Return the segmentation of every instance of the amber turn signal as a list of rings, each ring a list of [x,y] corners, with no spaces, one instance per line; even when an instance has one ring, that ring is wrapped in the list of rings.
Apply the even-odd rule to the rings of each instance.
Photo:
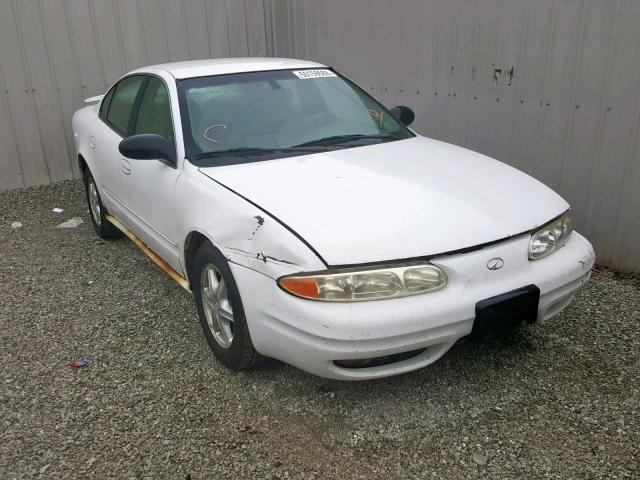
[[[292,277],[288,278],[282,278],[279,283],[282,288],[295,295],[308,298],[317,298],[319,295],[317,280],[312,277]]]

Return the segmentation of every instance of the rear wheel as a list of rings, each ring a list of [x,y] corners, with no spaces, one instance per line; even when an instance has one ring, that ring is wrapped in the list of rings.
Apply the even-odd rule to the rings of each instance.
[[[191,274],[193,291],[200,321],[204,334],[211,349],[215,355],[223,364],[232,369],[239,370],[251,367],[260,362],[261,356],[255,351],[250,336],[239,291],[227,261],[220,251],[206,241],[199,249],[195,257]]]
[[[84,174],[84,179],[85,191],[89,208],[92,223],[96,232],[101,238],[106,239],[117,238],[122,236],[122,232],[109,222],[106,216],[107,211],[102,202],[94,178],[87,167]]]

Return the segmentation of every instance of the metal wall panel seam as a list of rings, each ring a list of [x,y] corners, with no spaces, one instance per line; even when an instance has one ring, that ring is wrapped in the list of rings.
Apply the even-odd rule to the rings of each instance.
[[[14,161],[17,165],[22,187],[27,187],[22,169],[22,160],[20,156],[20,151],[17,144],[15,127],[8,101],[6,100],[6,115],[11,131],[11,137],[14,141],[15,153],[16,157]],[[2,64],[0,61],[0,92],[3,96],[3,100],[0,100],[0,104],[5,103],[5,94],[8,95],[9,91],[6,87],[2,68]],[[9,157],[8,162],[13,161]]]
[[[288,21],[289,43],[289,50],[292,54],[293,57],[297,57],[298,54],[297,49],[296,34],[295,15],[293,3],[289,2],[288,11]],[[305,26],[305,31],[308,32],[308,19],[306,15],[304,16]],[[307,49],[306,56],[308,59],[309,54]],[[304,11],[304,4],[302,8]],[[306,41],[305,44],[309,44]]]
[[[594,177],[598,177],[593,173],[599,171],[602,163],[604,127],[605,117],[606,113],[605,106],[608,91],[611,85],[612,73],[612,65],[614,57],[613,49],[615,48],[618,31],[618,25],[620,0],[616,0],[614,12],[614,23],[610,33],[608,53],[606,63],[606,74],[604,84],[601,90],[597,132],[596,145],[594,151],[596,153],[592,161],[592,167],[588,184],[586,203],[583,207],[587,213],[585,227],[585,232],[591,232],[593,220],[591,215],[593,207],[593,190],[597,188],[594,184]],[[609,252],[604,252],[606,256]]]
[[[573,71],[573,77],[571,94],[570,111],[569,117],[567,123],[563,145],[563,151],[559,183],[559,189],[562,191],[565,176],[567,151],[569,147],[570,138],[570,131],[572,133],[575,114],[575,110],[573,107],[575,103],[575,97],[577,86],[579,68],[581,64],[583,48],[581,46],[584,35],[585,19],[585,2],[581,2],[580,19],[580,26],[578,40],[578,47],[575,64]]]
[[[621,258],[630,252],[621,245],[625,233],[625,222],[624,218],[627,214],[627,209],[631,209],[635,211],[636,215],[635,229],[637,230],[636,237],[640,240],[640,216],[637,212],[638,206],[626,201],[627,197],[632,196],[633,187],[640,190],[640,184],[633,184],[633,169],[634,163],[640,164],[640,94],[636,98],[635,116],[634,125],[632,132],[635,132],[634,138],[634,142],[629,142],[626,154],[622,201],[618,203],[617,225],[614,244],[612,250],[613,254],[612,259],[612,264],[627,267],[633,267],[636,271],[640,271],[640,262],[634,265],[630,263],[626,264]],[[638,244],[635,249],[638,250]]]
[[[28,66],[25,60],[26,55],[21,23],[19,20],[17,11],[14,0],[11,0],[11,5],[13,13],[14,25],[15,23],[18,39],[18,49],[21,59],[22,69],[27,87],[29,91],[33,92],[33,86]],[[42,145],[42,131],[38,117],[36,102],[31,94],[28,94],[28,100],[32,107],[32,112],[35,117],[35,122],[39,135],[38,142],[42,156],[44,172],[48,178],[48,182],[51,183],[51,174],[49,165],[47,160],[47,156]]]
[[[98,47],[105,77],[105,81],[99,93],[103,93],[115,80],[119,78],[126,69],[126,62],[121,45],[123,41],[121,33],[117,27],[120,23],[120,19],[117,15],[115,4],[115,0],[99,0],[99,2],[93,4],[97,31]]]
[[[192,52],[190,36],[189,32],[190,32],[186,15],[186,10],[184,0],[180,0],[180,7],[183,25],[185,31],[186,45],[188,57],[189,59],[193,59]]]
[[[209,21],[208,17],[206,4],[206,0],[201,0],[202,10],[205,22],[205,26],[207,37],[207,41],[208,57],[210,58],[212,57],[211,46],[211,41]]]
[[[23,0],[19,3],[18,14],[20,23],[21,39],[24,46],[26,67],[28,71],[31,87],[31,91],[43,149],[48,167],[51,182],[63,180],[71,177],[66,141],[66,129],[61,123],[63,119],[59,104],[59,94],[52,79],[52,67],[38,0]],[[27,31],[31,33],[27,37],[23,36]]]
[[[245,40],[247,47],[247,53],[246,51],[247,56],[252,56],[251,47],[248,24],[249,24],[247,14],[246,1],[248,0],[242,0],[243,18],[245,26]]]
[[[231,57],[231,40],[229,24],[229,18],[227,1],[223,0],[222,2],[224,6],[225,20],[225,22],[227,26],[226,30],[227,42],[227,55]]]
[[[519,0],[518,4],[514,0],[510,0],[501,9],[502,13],[498,36],[496,62],[495,68],[499,69],[496,82],[495,101],[491,102],[494,120],[493,125],[491,142],[488,151],[489,155],[513,166],[515,161],[510,155],[508,148],[513,131],[514,126],[513,122],[506,122],[509,113],[517,110],[516,93],[512,77],[510,85],[506,80],[509,70],[509,66],[515,70],[518,57],[522,58],[523,41],[526,35],[526,0]],[[516,77],[516,84],[521,83]]]
[[[514,69],[514,76],[516,71],[517,71],[520,76],[520,68],[524,62],[524,54],[525,46],[529,33],[529,11],[525,3],[524,6],[525,10],[524,13],[522,33],[520,41],[519,58],[515,66],[511,65]],[[515,128],[517,114],[518,110],[517,103],[514,103],[513,107],[511,125],[512,125],[510,138],[509,141],[509,146],[507,150],[510,164],[513,164],[513,146],[515,135]],[[522,82],[516,79],[515,91],[515,95],[516,102],[521,98],[521,88]],[[519,70],[515,70],[516,66]]]
[[[547,44],[547,50],[545,64],[543,87],[540,97],[543,102],[543,95],[547,93],[549,88],[549,71],[552,55],[552,46],[554,42],[556,34],[557,21],[556,14],[556,1],[554,0],[552,6],[549,40]],[[540,159],[542,152],[543,139],[546,116],[546,110],[542,108],[540,111],[536,144],[536,154],[534,160],[534,164],[530,171],[533,173],[537,172]]]
[[[100,50],[100,40],[97,33],[97,24],[95,16],[95,12],[93,2],[92,0],[89,0],[88,4],[90,17],[89,18],[89,22],[91,26],[91,30],[94,41],[96,48],[96,56],[99,70],[102,81],[101,83],[103,86],[107,84],[106,76],[104,70],[104,66]]]
[[[474,73],[477,69],[475,63],[478,42],[479,22],[479,5],[481,0],[476,0],[474,31],[474,40],[473,42],[474,46],[472,59],[471,72],[472,77],[471,84],[471,89],[468,96],[465,123],[465,135],[464,146],[468,148],[469,142],[469,125],[470,113],[473,105],[471,100],[475,92],[475,88],[474,81],[475,83]]]
[[[64,142],[65,152],[65,156],[67,160],[68,171],[71,177],[73,176],[73,164],[78,162],[73,162],[71,153],[74,151],[69,148],[73,145],[73,134],[70,130],[70,119],[65,119],[63,109],[62,100],[59,92],[57,98],[58,113],[62,122],[62,126],[65,137]],[[56,91],[60,92],[60,86],[56,75],[53,68],[53,61],[50,43],[47,37],[47,29],[42,12],[42,4],[38,2],[37,5],[41,27],[45,41],[45,49],[48,62],[48,68],[51,79]]]
[[[64,10],[67,28],[69,33],[70,45],[72,56],[72,60],[74,65],[75,75],[77,80],[78,86],[82,86],[82,77],[80,71],[79,60],[76,45],[74,38],[71,19],[70,17],[69,8],[67,1],[63,1]],[[81,93],[78,98],[82,97]]]
[[[64,15],[64,23],[66,30],[68,41],[68,46],[70,53],[71,62],[73,66],[72,78],[74,79],[75,89],[74,101],[75,100],[79,106],[82,95],[80,95],[80,88],[82,81],[79,71],[79,65],[75,43],[73,40],[73,35],[67,2],[63,0],[61,3]],[[75,158],[75,145],[72,138],[71,138],[69,161],[71,162],[72,178],[80,178],[80,172],[78,164]],[[71,137],[74,133],[70,132]]]
[[[121,64],[124,70],[128,69],[127,68],[127,64],[125,52],[124,41],[124,37],[122,32],[121,23],[121,16],[117,1],[113,0],[112,5],[115,21],[115,26],[118,37],[120,40],[118,43],[120,48],[119,49],[120,56],[121,60]]]
[[[447,123],[446,128],[446,141],[453,142],[452,137],[451,128],[452,121],[451,117],[454,104],[452,95],[455,93],[453,77],[455,74],[455,62],[458,39],[457,37],[459,25],[458,9],[455,4],[453,7],[453,27],[451,30],[451,46],[449,50],[449,58],[448,65],[451,65],[451,70],[448,70],[449,81],[447,82],[448,92],[447,102],[448,106],[446,119]]]
[[[168,31],[166,21],[166,6],[165,8],[166,3],[163,2],[160,6],[161,16],[162,21],[161,25],[162,29],[162,36],[164,40],[166,52],[166,61],[168,62],[172,61],[171,56],[171,51],[167,31]]]
[[[271,6],[271,2],[267,0],[262,0],[262,7],[264,14],[262,19],[263,21],[263,27],[265,34],[266,50],[266,56],[275,56],[273,52],[273,30],[271,24],[272,13]]]
[[[142,18],[142,14],[140,4],[141,0],[134,0],[136,4],[136,7],[138,15],[139,30],[141,35],[143,49],[145,61],[146,64],[149,64],[149,59],[147,43],[146,35],[144,29]]]

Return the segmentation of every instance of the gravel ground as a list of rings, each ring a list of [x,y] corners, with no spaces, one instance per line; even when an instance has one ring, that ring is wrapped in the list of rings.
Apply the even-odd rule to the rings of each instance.
[[[507,338],[481,343],[461,341],[435,365],[404,376],[362,383],[344,383],[321,379],[275,361],[251,372],[231,373],[214,360],[200,330],[192,298],[156,267],[127,239],[103,242],[93,233],[79,181],[0,193],[0,369],[0,478],[165,478],[169,479],[276,478],[640,478],[640,278],[604,270],[593,279],[570,307],[548,324],[525,329]],[[56,225],[77,215],[87,222],[73,230],[55,230]],[[88,367],[77,370],[69,366],[77,356],[91,360]],[[11,229],[13,221],[23,222],[23,228]],[[61,214],[52,213],[53,206],[65,209]]]

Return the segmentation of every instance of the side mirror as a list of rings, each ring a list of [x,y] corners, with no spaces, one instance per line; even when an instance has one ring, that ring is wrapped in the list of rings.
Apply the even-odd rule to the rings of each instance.
[[[159,160],[168,165],[174,167],[176,166],[176,154],[174,144],[162,136],[155,134],[138,134],[123,139],[119,144],[119,152],[124,156],[132,159],[149,160]]]
[[[412,109],[406,106],[396,106],[389,110],[393,117],[402,123],[407,126],[413,123],[415,119],[415,114]]]

